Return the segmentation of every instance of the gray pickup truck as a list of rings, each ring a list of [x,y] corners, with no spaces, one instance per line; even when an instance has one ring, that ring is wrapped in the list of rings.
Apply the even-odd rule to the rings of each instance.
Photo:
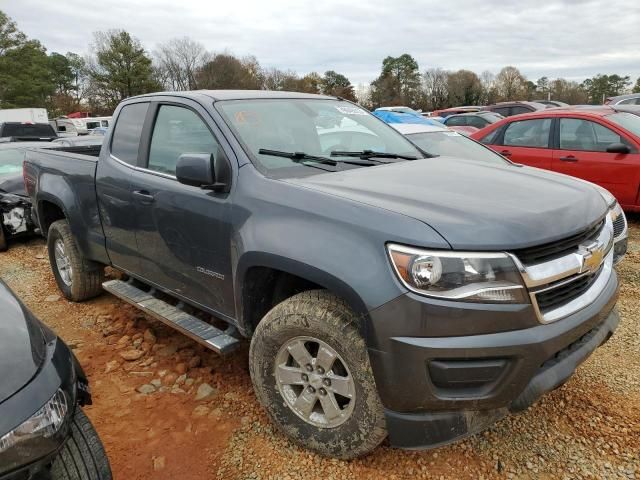
[[[41,231],[46,232],[52,269],[60,289],[70,301],[83,301],[99,294],[103,288],[219,353],[229,352],[244,337],[250,337],[249,364],[256,395],[277,426],[296,443],[326,455],[349,459],[370,452],[388,435],[391,445],[408,448],[434,447],[480,431],[507,413],[525,410],[543,394],[565,383],[579,364],[614,333],[619,320],[615,308],[619,284],[613,266],[626,251],[626,219],[609,192],[570,177],[518,165],[496,156],[492,162],[436,156],[424,151],[359,106],[335,97],[264,91],[195,91],[151,94],[127,99],[116,108],[114,125],[100,149],[28,152],[23,173]],[[125,273],[122,278],[105,281],[105,265]]]

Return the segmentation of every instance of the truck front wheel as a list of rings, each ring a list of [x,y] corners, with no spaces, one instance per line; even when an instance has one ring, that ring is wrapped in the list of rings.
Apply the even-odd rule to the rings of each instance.
[[[104,279],[104,265],[86,259],[79,251],[72,234],[67,220],[60,220],[51,224],[48,232],[47,243],[50,263],[57,285],[66,298],[71,301],[78,302],[93,298],[102,292],[102,283]]]
[[[272,309],[259,324],[252,339],[250,349],[250,371],[256,395],[277,426],[295,443],[324,455],[345,459],[353,458],[366,454],[379,445],[386,436],[384,413],[376,388],[364,341],[357,328],[356,314],[342,300],[326,291],[316,290],[298,294],[284,301]]]

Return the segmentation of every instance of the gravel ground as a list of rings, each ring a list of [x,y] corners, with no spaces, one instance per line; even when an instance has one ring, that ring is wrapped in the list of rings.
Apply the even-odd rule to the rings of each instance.
[[[153,479],[321,479],[382,478],[489,479],[498,478],[543,479],[609,478],[630,479],[640,478],[640,240],[640,215],[630,217],[630,252],[618,270],[622,283],[619,305],[622,321],[614,337],[585,362],[567,384],[546,396],[523,414],[503,419],[488,431],[453,445],[425,452],[405,452],[383,445],[366,458],[347,462],[322,458],[289,444],[271,425],[253,395],[247,365],[247,345],[229,357],[221,358],[108,295],[83,304],[71,304],[60,298],[49,269],[44,243],[40,239],[17,244],[0,256],[0,275],[36,314],[71,345],[89,375],[94,395],[94,405],[85,409],[104,441],[117,480]]]

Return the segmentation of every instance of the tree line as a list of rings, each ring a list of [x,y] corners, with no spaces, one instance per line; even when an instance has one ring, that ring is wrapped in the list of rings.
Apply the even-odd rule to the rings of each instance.
[[[50,116],[57,116],[79,110],[109,115],[120,101],[130,96],[162,90],[225,89],[253,89],[294,91],[334,95],[358,102],[368,109],[390,105],[405,105],[426,110],[432,110],[449,106],[485,104],[508,100],[529,100],[549,97],[572,104],[602,103],[602,98],[627,92],[631,83],[630,76],[597,75],[580,83],[559,78],[551,79],[543,77],[532,83],[514,66],[506,66],[497,74],[486,71],[479,75],[469,70],[448,71],[432,68],[421,72],[417,61],[409,54],[384,58],[380,75],[368,85],[353,86],[345,75],[332,70],[323,73],[313,72],[301,75],[294,71],[263,67],[254,56],[238,57],[229,52],[209,52],[203,44],[187,37],[171,39],[148,52],[139,40],[123,29],[95,33],[89,53],[83,56],[76,53],[49,53],[38,40],[28,38],[6,14],[0,11],[0,108],[43,107],[48,109]],[[633,88],[633,92],[640,92],[640,77]]]

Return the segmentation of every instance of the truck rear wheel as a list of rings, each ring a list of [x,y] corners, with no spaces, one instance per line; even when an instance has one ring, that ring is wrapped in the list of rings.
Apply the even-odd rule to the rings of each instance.
[[[51,466],[51,480],[112,480],[112,474],[110,465],[102,444],[93,426],[80,407],[77,406],[70,426],[71,430],[70,435]]]
[[[250,349],[250,371],[256,395],[277,426],[295,443],[324,455],[345,459],[353,458],[366,454],[378,446],[386,436],[384,412],[377,392],[364,341],[356,326],[356,315],[342,300],[326,291],[316,290],[298,294],[284,301],[272,309],[259,324],[252,339]]]
[[[48,233],[47,243],[50,263],[57,285],[67,299],[76,302],[84,301],[99,295],[102,291],[102,283],[104,279],[104,266],[84,258],[78,249],[72,234],[67,220],[60,220],[51,224]]]

